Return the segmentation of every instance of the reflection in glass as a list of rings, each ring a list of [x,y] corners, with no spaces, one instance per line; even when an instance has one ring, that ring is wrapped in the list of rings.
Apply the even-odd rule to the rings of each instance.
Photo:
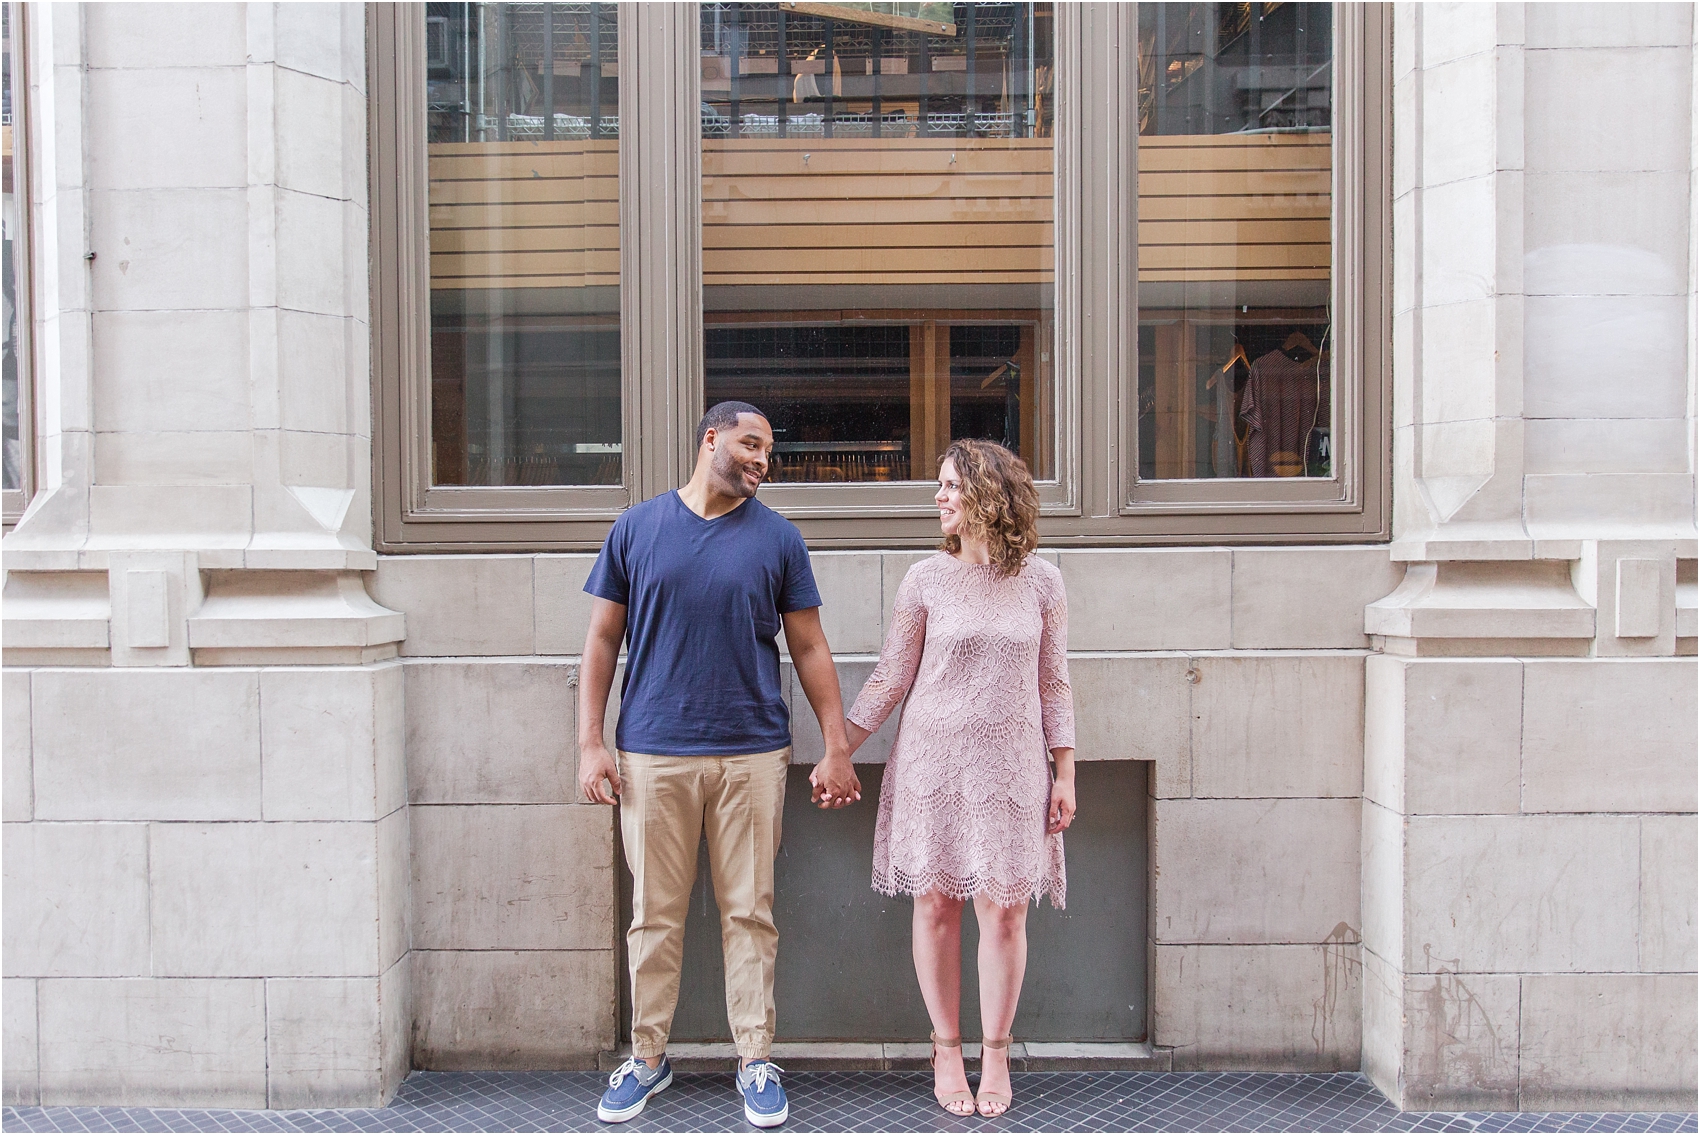
[[[1330,284],[1333,60],[1331,6],[1324,3],[1142,3],[1139,7],[1139,458],[1141,479],[1330,476],[1333,470]]]
[[[1000,440],[1024,456],[1038,478],[1054,476],[1053,8],[1048,4],[908,4],[884,5],[709,3],[700,7],[704,335],[707,403],[736,398],[763,407],[776,429],[775,481],[853,482],[931,479],[950,439],[967,436]]]
[[[3,488],[8,491],[21,490],[23,457],[20,427],[20,381],[21,329],[19,320],[16,263],[16,239],[21,212],[15,190],[14,156],[18,125],[14,119],[14,104],[11,5],[0,5],[0,115],[0,315],[3,332],[0,345],[0,383],[3,387]]]
[[[432,483],[444,485],[618,485],[622,477],[620,381],[617,32],[615,4],[425,4],[426,29],[431,300]]]

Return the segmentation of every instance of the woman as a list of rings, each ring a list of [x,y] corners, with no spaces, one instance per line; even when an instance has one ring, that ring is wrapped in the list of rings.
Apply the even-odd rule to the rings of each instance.
[[[1001,445],[966,440],[952,443],[941,463],[937,495],[944,550],[910,568],[897,593],[895,616],[878,664],[846,719],[852,752],[909,695],[883,781],[875,837],[873,884],[881,893],[914,895],[913,958],[933,1030],[935,1099],[954,1115],[1000,1116],[1011,1104],[1008,1048],[1026,963],[1025,918],[1029,901],[1046,894],[1062,909],[1066,887],[1061,833],[1075,816],[1073,712],[1066,660],[1066,602],[1059,570],[1034,555],[1039,498],[1024,463]],[[978,955],[983,1042],[978,1098],[968,1092],[959,1025],[961,908],[972,898],[981,933]]]

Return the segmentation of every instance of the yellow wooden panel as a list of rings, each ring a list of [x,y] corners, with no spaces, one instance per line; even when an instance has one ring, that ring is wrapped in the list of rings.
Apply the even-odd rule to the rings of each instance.
[[[1331,215],[1331,199],[1325,197],[1202,197],[1140,198],[1138,205],[1139,221],[1282,220],[1327,220]]]
[[[1140,249],[1140,267],[1142,272],[1149,269],[1278,268],[1326,268],[1330,260],[1328,245],[1190,245],[1186,246],[1160,246]]]
[[[619,276],[567,276],[544,274],[532,276],[440,276],[433,272],[432,290],[483,290],[503,288],[556,288],[598,286],[619,286]]]
[[[1138,227],[1138,238],[1141,249],[1158,245],[1215,244],[1274,244],[1287,243],[1326,244],[1331,241],[1330,222],[1326,219],[1272,219],[1185,220],[1179,221],[1149,220],[1142,216]]]
[[[885,205],[862,201],[731,201],[705,202],[703,212],[704,225],[729,224],[757,227],[768,224],[836,226],[845,225],[972,223],[1045,223],[1052,218],[1052,198],[977,199],[947,198],[906,200]]]
[[[619,230],[617,224],[566,228],[520,229],[514,228],[479,228],[434,230],[429,237],[432,253],[619,250]]]
[[[750,177],[803,173],[818,175],[895,175],[944,172],[959,173],[1050,173],[1053,167],[1053,142],[1049,139],[1013,140],[1005,142],[963,139],[893,140],[883,144],[879,140],[827,141],[819,138],[776,140],[703,140],[702,165],[704,177]]]
[[[618,186],[614,179],[555,179],[536,179],[484,181],[454,181],[432,182],[427,199],[432,204],[490,203],[512,202],[521,203],[558,201],[597,201],[618,205]]]
[[[941,272],[971,273],[1011,271],[1051,271],[1053,258],[1050,249],[996,248],[930,248],[905,250],[860,248],[810,252],[788,249],[783,255],[770,250],[703,250],[703,269],[705,277],[726,273],[753,273],[766,270],[781,274],[792,271],[840,273],[877,273],[897,283],[914,273]]]
[[[432,144],[428,146],[428,176],[432,179],[463,179],[585,176],[618,177],[617,142],[596,143],[594,149],[587,149],[587,142],[570,142],[522,143],[518,147],[475,143]]]
[[[1141,172],[1198,169],[1251,170],[1274,169],[1328,169],[1331,165],[1331,137],[1327,134],[1303,135],[1224,135],[1180,136],[1146,135],[1139,138],[1138,163]]]
[[[595,157],[568,155],[545,155],[526,160],[511,157],[487,156],[452,159],[428,157],[427,179],[430,184],[460,182],[540,180],[572,180],[587,179],[599,181],[617,182],[619,175],[618,163]]]
[[[728,274],[705,280],[706,285],[821,285],[844,284],[879,285],[894,282],[889,276],[877,273],[817,273],[778,274],[769,272],[750,274]],[[967,274],[926,272],[908,274],[902,277],[901,283],[922,285],[985,284],[1043,284],[1052,282],[1051,273],[1004,273],[992,272]]]
[[[619,212],[617,202],[544,202],[523,204],[500,204],[430,205],[428,216],[431,229],[494,228],[536,229],[554,227],[573,228],[588,225],[619,225]]]
[[[1326,269],[1308,268],[1228,268],[1208,269],[1190,268],[1151,269],[1141,268],[1138,278],[1144,282],[1230,282],[1329,280],[1330,274]]]
[[[597,140],[585,138],[560,138],[547,142],[540,140],[512,140],[504,142],[429,143],[428,150],[430,154],[450,157],[487,154],[506,155],[526,155],[551,152],[617,154],[619,139],[611,137]]]
[[[1139,278],[1146,281],[1327,280],[1331,264],[1331,139],[1326,135],[1141,137],[1139,160]]]
[[[960,175],[940,173],[896,175],[837,175],[828,177],[778,175],[744,178],[704,178],[703,202],[719,200],[852,200],[899,201],[918,198],[944,198],[948,199],[1052,197],[1054,190],[1053,178],[1047,174],[993,173]]]
[[[793,249],[884,248],[1032,246],[1048,245],[1052,238],[1052,226],[1040,223],[942,223],[932,224],[774,225],[744,225],[706,224],[703,230],[704,248],[789,250]]]
[[[769,323],[777,319],[786,323],[811,319],[826,322],[864,321],[913,323],[917,317],[914,308],[875,308],[852,306],[841,306],[832,308],[774,309],[763,311],[749,311],[709,310],[704,312],[704,326],[710,328],[736,327],[743,325]],[[945,308],[929,309],[933,319],[948,322],[1016,322],[1035,318],[1036,309],[1030,306],[1022,308]]]
[[[1053,147],[1050,140],[809,139],[705,140],[703,228],[705,283],[1042,283],[1052,277]],[[1326,135],[1144,137],[1140,155],[1140,276],[1151,279],[1326,279],[1329,264],[1330,140]],[[575,286],[618,280],[617,143],[557,142],[431,146],[431,210],[434,286]]]
[[[853,226],[870,230],[933,225],[996,224],[1049,224],[1053,208],[1050,199],[950,199],[905,202],[890,209],[872,207],[865,201],[717,202],[704,207],[704,224],[709,227],[780,228],[799,226],[826,228]],[[429,214],[431,228],[507,227],[530,228],[619,223],[617,202],[555,202],[468,204],[431,204]]]
[[[619,256],[617,251],[596,250],[592,251],[537,251],[498,253],[432,253],[431,260],[434,277],[440,270],[446,275],[460,275],[499,276],[505,274],[520,275],[544,273],[562,275],[582,274],[619,275]]]
[[[1141,198],[1172,196],[1327,196],[1331,190],[1328,171],[1278,170],[1256,171],[1204,170],[1177,172],[1141,172],[1138,178],[1138,193]]]

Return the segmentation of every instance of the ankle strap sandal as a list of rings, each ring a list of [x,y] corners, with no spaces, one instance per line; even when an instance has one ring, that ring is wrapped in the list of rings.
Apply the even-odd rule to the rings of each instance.
[[[982,1088],[976,1099],[976,1109],[982,1117],[993,1118],[1004,1114],[1012,1104],[1012,1094],[1008,1092],[997,1092]],[[1012,1035],[999,1038],[982,1038],[982,1050],[1008,1050],[1012,1043]],[[982,1056],[982,1085],[984,1082],[984,1060]]]
[[[941,1093],[935,1089],[935,1099],[942,1108],[954,1116],[961,1117],[972,1114],[976,1103],[975,1097],[971,1091],[963,1090]],[[932,1031],[930,1038],[935,1049],[961,1049],[962,1037],[942,1038]],[[952,1110],[952,1105],[970,1104],[969,1111]],[[930,1066],[936,1067],[936,1052],[928,1058]]]

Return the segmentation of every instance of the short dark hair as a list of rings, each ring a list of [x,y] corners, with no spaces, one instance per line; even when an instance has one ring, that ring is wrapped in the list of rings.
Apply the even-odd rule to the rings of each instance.
[[[748,403],[740,401],[724,401],[714,405],[708,410],[700,421],[696,431],[696,445],[700,449],[708,429],[713,428],[722,432],[737,425],[740,415],[749,414],[766,419],[766,415],[756,407]]]

